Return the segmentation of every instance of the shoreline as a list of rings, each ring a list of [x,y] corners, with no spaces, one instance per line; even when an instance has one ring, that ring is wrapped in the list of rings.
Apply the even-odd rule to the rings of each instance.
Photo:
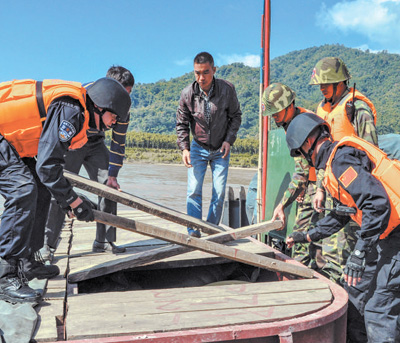
[[[124,165],[127,164],[138,164],[155,165],[172,166],[176,166],[185,167],[183,163],[171,163],[153,162],[142,160],[144,161],[138,160],[140,161],[132,160],[124,160]],[[256,171],[259,169],[256,167],[245,167],[229,166],[229,169],[235,169],[252,170]],[[123,168],[123,167],[124,166],[120,167]]]

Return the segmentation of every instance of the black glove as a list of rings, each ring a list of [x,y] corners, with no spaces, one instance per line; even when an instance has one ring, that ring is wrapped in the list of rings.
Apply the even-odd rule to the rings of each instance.
[[[307,232],[305,231],[294,231],[288,236],[290,237],[295,241],[293,242],[300,243],[309,243],[307,239]]]
[[[365,252],[363,251],[356,250],[352,252],[347,261],[346,266],[344,269],[344,275],[345,273],[348,277],[352,277],[354,279],[361,278],[362,275],[365,268]]]
[[[82,203],[73,209],[73,211],[77,219],[81,221],[87,221],[85,222],[93,221],[94,219],[93,207],[91,201],[86,198],[87,197],[81,197]]]
[[[97,209],[97,207],[98,207],[96,203],[87,197],[86,195],[79,192],[76,192],[76,193],[80,199],[81,198],[82,200],[86,200],[90,202],[92,207],[92,209]]]

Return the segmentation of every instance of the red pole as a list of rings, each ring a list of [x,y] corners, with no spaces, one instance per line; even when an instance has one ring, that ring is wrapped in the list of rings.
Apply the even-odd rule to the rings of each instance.
[[[271,15],[270,8],[270,0],[264,0],[264,11],[262,27],[263,33],[262,31],[263,65],[263,83],[264,89],[268,87],[269,83],[270,75],[270,22]],[[263,136],[262,169],[262,180],[261,205],[262,203],[261,219],[265,221],[266,196],[267,174],[268,141],[269,121],[269,117],[265,116],[262,120],[263,126]]]

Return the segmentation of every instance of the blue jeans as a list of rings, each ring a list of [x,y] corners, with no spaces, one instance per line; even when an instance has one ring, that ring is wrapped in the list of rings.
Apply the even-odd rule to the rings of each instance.
[[[223,154],[219,150],[215,151],[209,151],[200,146],[194,139],[191,145],[190,155],[192,167],[188,169],[187,207],[187,214],[202,220],[202,193],[203,183],[208,164],[210,164],[212,175],[212,196],[207,219],[208,222],[218,225],[221,218],[225,194],[225,190],[227,181],[230,156],[230,152],[225,158],[222,158]]]

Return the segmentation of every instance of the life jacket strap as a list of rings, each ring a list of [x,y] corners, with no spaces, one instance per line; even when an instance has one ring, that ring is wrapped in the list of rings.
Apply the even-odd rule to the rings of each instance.
[[[43,82],[41,81],[37,81],[36,84],[36,99],[40,116],[42,120],[42,128],[44,125],[45,119],[47,115],[45,109],[43,98],[42,86]]]

